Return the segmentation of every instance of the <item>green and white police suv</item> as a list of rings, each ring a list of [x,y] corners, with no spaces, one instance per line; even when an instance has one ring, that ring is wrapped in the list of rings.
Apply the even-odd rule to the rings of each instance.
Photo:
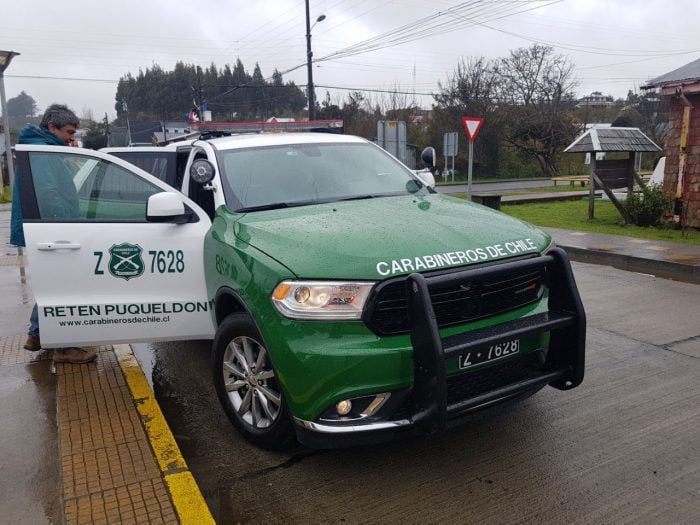
[[[494,210],[434,192],[432,175],[418,176],[376,145],[356,137],[315,133],[232,136],[186,143],[179,190],[114,155],[75,148],[17,145],[21,193],[33,290],[39,306],[41,336],[44,347],[213,338],[213,379],[221,402],[232,423],[251,441],[269,449],[284,446],[294,437],[307,446],[324,447],[383,441],[401,435],[436,432],[471,418],[477,411],[526,397],[546,385],[565,390],[579,385],[584,373],[585,316],[567,257],[544,232]],[[80,216],[63,216],[55,211],[56,191],[35,192],[33,179],[52,176],[46,169],[68,170],[79,201]]]

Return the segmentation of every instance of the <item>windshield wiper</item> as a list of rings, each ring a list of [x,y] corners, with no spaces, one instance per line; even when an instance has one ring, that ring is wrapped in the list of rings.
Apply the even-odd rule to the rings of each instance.
[[[365,195],[361,195],[343,198],[337,199],[338,202],[343,201],[363,200],[375,198],[380,196],[381,195],[373,194],[367,194]]]
[[[306,201],[282,202],[271,203],[260,205],[240,208],[235,211],[238,213],[278,209],[287,208],[310,205],[320,203],[316,200],[308,200]]]

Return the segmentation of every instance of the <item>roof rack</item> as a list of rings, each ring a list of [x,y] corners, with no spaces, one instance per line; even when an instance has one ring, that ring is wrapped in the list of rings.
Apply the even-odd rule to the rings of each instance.
[[[329,119],[325,120],[301,121],[289,121],[279,122],[275,121],[267,122],[258,121],[254,122],[208,122],[194,123],[190,125],[190,129],[200,132],[202,135],[215,132],[223,132],[231,134],[306,131],[338,132],[342,133],[344,123],[342,119]]]

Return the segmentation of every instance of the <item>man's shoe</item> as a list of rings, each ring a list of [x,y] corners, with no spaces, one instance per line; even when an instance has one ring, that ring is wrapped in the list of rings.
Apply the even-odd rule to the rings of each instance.
[[[58,363],[63,363],[82,364],[91,362],[95,360],[97,356],[96,352],[92,350],[88,350],[76,347],[71,347],[69,348],[65,348],[55,349],[53,353],[53,362]]]
[[[41,344],[39,335],[29,334],[25,343],[24,342],[23,348],[29,351],[35,352],[41,350]]]

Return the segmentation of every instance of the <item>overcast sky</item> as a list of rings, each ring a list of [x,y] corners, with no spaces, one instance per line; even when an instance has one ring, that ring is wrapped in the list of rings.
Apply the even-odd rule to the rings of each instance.
[[[382,38],[380,48],[346,57],[321,61],[313,68],[316,85],[352,88],[393,89],[428,94],[436,90],[439,79],[444,81],[461,57],[478,56],[496,58],[536,42],[550,44],[576,64],[579,96],[595,90],[621,98],[648,80],[700,58],[700,3],[696,0],[469,0],[310,0],[312,21],[324,13],[327,18],[312,29],[314,58],[323,58],[353,45],[404,27],[405,44]],[[0,49],[20,52],[4,75],[8,99],[23,90],[35,98],[40,109],[53,102],[67,103],[81,116],[90,108],[95,116],[114,115],[116,81],[125,74],[157,63],[170,70],[177,60],[208,66],[212,61],[220,67],[239,58],[251,73],[257,60],[264,75],[303,66],[284,75],[284,79],[306,84],[305,12],[303,0],[212,0],[192,3],[169,0],[121,0],[114,2],[79,0],[64,2],[42,0],[0,0]],[[427,109],[433,99],[428,95],[416,95],[418,102]],[[347,92],[330,89],[333,99],[344,97]],[[317,98],[324,98],[326,88],[317,88]]]

